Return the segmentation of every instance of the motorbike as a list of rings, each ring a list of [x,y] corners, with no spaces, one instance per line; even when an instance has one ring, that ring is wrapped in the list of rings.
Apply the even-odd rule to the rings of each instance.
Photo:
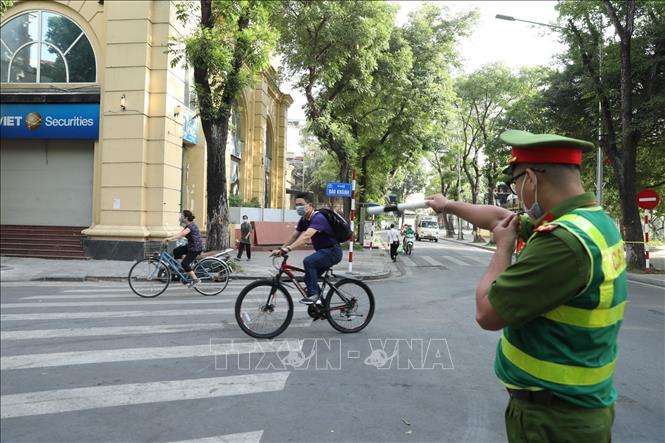
[[[411,255],[415,241],[415,235],[411,234],[412,235],[406,235],[404,241],[404,251],[406,255]]]

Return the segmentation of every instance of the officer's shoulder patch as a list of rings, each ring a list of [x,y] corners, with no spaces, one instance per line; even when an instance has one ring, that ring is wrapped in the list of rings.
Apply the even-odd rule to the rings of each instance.
[[[548,223],[550,224],[545,224],[538,227],[533,230],[536,232],[549,232],[553,230],[559,226],[558,224],[554,223]]]

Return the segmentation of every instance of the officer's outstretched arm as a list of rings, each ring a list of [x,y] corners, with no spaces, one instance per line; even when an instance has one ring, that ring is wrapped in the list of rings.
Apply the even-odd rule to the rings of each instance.
[[[440,194],[425,199],[428,205],[437,212],[443,212],[453,214],[461,218],[482,229],[492,230],[503,220],[513,213],[506,209],[490,205],[477,205],[449,200]]]

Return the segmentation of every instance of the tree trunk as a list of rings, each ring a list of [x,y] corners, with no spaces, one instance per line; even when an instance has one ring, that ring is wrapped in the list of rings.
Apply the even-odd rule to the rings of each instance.
[[[643,242],[643,236],[642,227],[636,200],[636,153],[639,133],[633,125],[633,120],[631,64],[631,42],[633,26],[633,17],[628,16],[626,20],[626,26],[620,34],[621,62],[621,110],[623,157],[624,174],[621,178],[624,186],[620,186],[620,193],[622,204],[622,213],[626,234],[625,240],[631,242]],[[627,243],[627,263],[629,268],[638,269],[645,269],[646,265],[644,253],[644,243]],[[628,9],[634,11],[634,7]]]
[[[225,152],[228,130],[228,117],[215,121],[206,120],[202,119],[202,124],[206,139],[207,149],[207,229],[206,250],[218,250],[227,248],[229,243],[227,187],[226,180]]]

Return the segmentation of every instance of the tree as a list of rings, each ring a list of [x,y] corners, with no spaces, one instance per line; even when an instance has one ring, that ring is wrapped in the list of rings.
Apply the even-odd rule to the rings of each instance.
[[[469,26],[476,16],[475,12],[452,16],[446,9],[433,4],[425,4],[410,14],[408,23],[402,28],[394,28],[389,48],[379,60],[372,87],[372,94],[360,99],[347,109],[354,139],[358,150],[357,163],[360,201],[366,201],[366,195],[374,189],[384,189],[386,177],[391,175],[404,164],[418,160],[422,152],[428,150],[447,109],[452,105],[453,93],[450,71],[457,62],[456,46],[459,39],[467,34]]]
[[[177,17],[186,29],[193,18],[199,19],[193,32],[178,39],[170,45],[170,51],[175,55],[171,65],[187,64],[193,67],[199,114],[207,146],[207,249],[221,249],[227,247],[229,239],[228,226],[228,206],[226,164],[226,149],[231,112],[241,91],[252,84],[257,74],[269,66],[269,54],[275,43],[276,35],[269,23],[269,16],[273,3],[256,0],[202,0],[177,3]]]
[[[572,47],[566,57],[571,62],[582,67],[582,82],[578,87],[600,102],[600,113],[603,129],[603,139],[601,146],[611,165],[618,191],[624,236],[627,241],[628,263],[631,268],[644,268],[644,246],[640,242],[642,238],[642,228],[635,197],[638,189],[638,163],[641,157],[638,148],[643,142],[658,147],[662,158],[665,97],[665,4],[657,1],[634,1],[616,2],[606,0],[590,2],[563,2],[558,5],[560,17],[568,24],[564,35]],[[616,37],[606,44],[605,28],[609,24]],[[601,73],[598,52],[598,47],[602,48],[603,60]],[[617,73],[616,66],[621,67]]]
[[[345,94],[367,94],[371,87],[373,74],[382,51],[387,48],[394,18],[394,8],[385,2],[370,2],[357,0],[340,2],[329,1],[309,2],[288,0],[281,3],[274,16],[274,20],[280,31],[279,48],[286,68],[306,97],[306,115],[312,130],[319,140],[322,148],[332,153],[339,163],[339,181],[348,181],[355,148],[349,126],[338,119],[340,98]]]

